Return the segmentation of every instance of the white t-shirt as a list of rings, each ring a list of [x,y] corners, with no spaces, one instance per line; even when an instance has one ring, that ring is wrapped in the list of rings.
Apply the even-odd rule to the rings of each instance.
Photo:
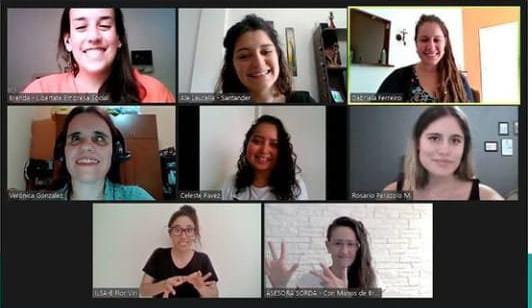
[[[222,188],[222,200],[237,200],[241,201],[248,200],[277,200],[276,196],[272,192],[270,186],[258,187],[251,185],[242,189],[237,195],[236,191],[235,182],[236,177],[235,175],[225,181]],[[300,176],[296,175],[296,181],[299,186],[300,190],[300,194],[297,196],[295,196],[295,200],[308,200],[308,193],[305,184]]]
[[[322,283],[321,278],[318,277],[314,275],[309,272],[306,273],[302,274],[299,278],[296,284],[297,289],[298,288],[321,288],[325,287],[320,283]],[[375,272],[376,286],[377,288],[381,288],[384,296],[385,287],[384,286],[380,280],[378,275]]]

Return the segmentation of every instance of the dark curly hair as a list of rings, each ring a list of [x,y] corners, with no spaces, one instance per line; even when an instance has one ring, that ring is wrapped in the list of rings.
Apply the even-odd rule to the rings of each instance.
[[[251,31],[255,31],[262,30],[267,34],[275,47],[278,56],[279,68],[279,76],[275,83],[276,89],[285,96],[289,96],[292,91],[292,83],[291,74],[282,50],[280,46],[277,31],[263,19],[254,14],[245,16],[245,18],[231,27],[227,32],[223,42],[225,49],[224,63],[221,72],[215,91],[218,93],[247,93],[248,89],[244,86],[238,77],[234,67],[233,58],[236,43],[239,37],[245,33]]]
[[[294,200],[300,195],[301,189],[296,180],[296,174],[302,170],[296,165],[297,156],[293,151],[293,147],[290,141],[290,137],[283,124],[278,118],[270,115],[263,115],[255,121],[246,134],[242,150],[238,162],[238,169],[235,182],[236,193],[240,192],[244,189],[252,184],[255,176],[255,171],[246,158],[247,147],[253,134],[258,126],[264,123],[272,124],[277,128],[278,150],[277,162],[270,175],[268,185],[272,187],[272,192],[278,200]]]
[[[372,266],[372,260],[369,246],[368,233],[362,222],[346,216],[342,216],[335,219],[329,226],[327,230],[327,241],[331,240],[332,231],[338,227],[347,227],[353,230],[355,234],[359,244],[358,250],[355,259],[348,269],[348,288],[358,288],[367,289],[376,287],[376,277],[375,272]]]

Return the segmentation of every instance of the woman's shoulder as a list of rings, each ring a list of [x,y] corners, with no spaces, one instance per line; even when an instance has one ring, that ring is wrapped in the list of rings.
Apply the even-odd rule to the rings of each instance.
[[[74,85],[72,81],[72,73],[56,73],[54,74],[46,75],[31,82],[23,91],[25,93],[62,93],[75,92]]]
[[[504,198],[494,189],[487,185],[479,183],[479,192],[480,200],[504,200]]]
[[[405,87],[410,84],[411,81],[414,76],[413,65],[409,65],[401,68],[396,69],[389,74],[384,80],[379,88],[377,92],[380,93],[402,93],[405,91]]]
[[[126,185],[114,183],[108,181],[109,184],[106,187],[104,194],[104,199],[107,200],[155,200],[147,191],[140,187],[135,185]]]
[[[154,77],[141,73],[134,69],[134,74],[136,79],[142,86],[146,91],[144,98],[143,97],[142,102],[147,102],[162,103],[166,102],[171,103],[175,102],[175,98],[174,96],[163,83]]]
[[[299,186],[299,195],[296,196],[296,200],[308,200],[309,198],[307,188],[305,182],[304,182],[302,177],[300,174],[296,174],[296,177],[295,177],[297,185]]]
[[[383,188],[383,191],[397,191],[397,182],[392,182],[394,183],[391,183],[387,185]]]

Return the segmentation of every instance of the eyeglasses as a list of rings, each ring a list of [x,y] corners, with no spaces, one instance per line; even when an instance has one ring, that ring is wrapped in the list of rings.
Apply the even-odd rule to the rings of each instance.
[[[347,246],[348,249],[359,249],[361,245],[360,244],[359,242],[345,241],[333,241],[332,244],[334,248],[340,249],[344,247],[344,245]]]
[[[193,227],[182,228],[179,226],[173,226],[175,227],[171,227],[168,229],[170,233],[174,235],[179,236],[184,232],[186,236],[193,236],[195,233],[195,228]]]

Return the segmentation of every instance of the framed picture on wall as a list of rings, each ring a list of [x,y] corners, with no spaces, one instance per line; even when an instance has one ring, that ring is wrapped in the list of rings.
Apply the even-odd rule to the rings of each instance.
[[[501,152],[502,156],[513,156],[513,140],[508,138],[503,138],[505,139],[501,139]]]
[[[507,122],[499,122],[498,125],[498,134],[501,135],[509,135],[509,123]]]
[[[485,141],[484,144],[484,151],[487,152],[497,152],[498,150],[498,142],[496,141]]]

